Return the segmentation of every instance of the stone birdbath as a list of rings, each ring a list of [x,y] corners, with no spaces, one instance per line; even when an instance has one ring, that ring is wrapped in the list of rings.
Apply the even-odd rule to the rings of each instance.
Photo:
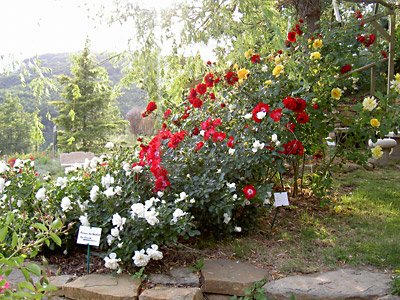
[[[390,157],[393,159],[400,160],[400,134],[397,134],[397,135],[393,132],[389,132],[389,135],[388,133],[387,137],[392,139],[396,141],[397,143],[397,145],[395,146],[390,154]]]
[[[390,164],[390,158],[389,160],[391,150],[397,145],[397,141],[391,138],[385,138],[383,139],[378,139],[374,144],[370,139],[368,143],[368,144],[370,148],[380,145],[382,149],[383,153],[382,157],[379,159],[373,159],[373,164],[381,166],[385,166]]]

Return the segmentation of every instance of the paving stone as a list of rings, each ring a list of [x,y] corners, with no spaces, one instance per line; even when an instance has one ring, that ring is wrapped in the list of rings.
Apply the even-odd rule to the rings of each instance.
[[[213,260],[205,260],[203,269],[202,270],[202,288],[204,293],[209,293],[229,295],[245,296],[245,290],[251,287],[254,283],[262,280],[267,275],[267,271],[256,267],[252,265],[225,259],[217,259]]]
[[[187,268],[176,268],[178,269],[173,269],[166,274],[151,274],[149,277],[149,282],[156,284],[165,285],[175,285],[191,287],[198,287],[200,283],[197,273]]]
[[[26,281],[24,276],[20,269],[13,269],[13,270],[10,274],[6,279],[9,283],[10,285],[10,289],[18,289],[18,284],[24,281]],[[31,274],[31,277],[34,282],[38,281],[39,279],[39,277],[35,275]]]
[[[204,293],[205,299],[210,300],[230,300],[232,296],[228,295],[214,294],[205,294]]]
[[[129,275],[125,275],[113,276],[109,274],[92,274],[80,277],[64,286],[64,293],[65,297],[73,299],[98,300],[96,299],[109,300],[136,300],[138,296],[138,291],[140,287],[140,280],[136,278],[132,279]]]
[[[146,290],[139,296],[139,300],[203,300],[203,295],[200,288],[178,288],[159,286],[154,288]]]
[[[291,276],[275,281],[267,283],[264,287],[267,296],[279,300],[290,299],[292,293],[297,300],[302,300],[321,299],[328,300],[351,299],[375,299],[386,294],[390,289],[389,284],[390,280],[390,276],[385,274],[349,269],[342,269],[334,271],[310,275],[300,276]]]
[[[73,276],[71,275],[58,275],[60,276],[55,276],[50,278],[49,282],[50,284],[55,286],[59,290],[55,291],[52,291],[52,296],[64,296],[64,286],[68,283],[73,280]]]
[[[387,295],[382,297],[381,297],[376,300],[400,300],[400,296],[391,295]]]

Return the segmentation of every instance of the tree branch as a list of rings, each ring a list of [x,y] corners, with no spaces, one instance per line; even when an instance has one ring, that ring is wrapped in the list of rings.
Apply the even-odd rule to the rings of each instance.
[[[399,8],[400,8],[400,5],[392,4],[386,2],[382,0],[344,0],[345,2],[360,3],[377,3],[382,5],[390,9]]]

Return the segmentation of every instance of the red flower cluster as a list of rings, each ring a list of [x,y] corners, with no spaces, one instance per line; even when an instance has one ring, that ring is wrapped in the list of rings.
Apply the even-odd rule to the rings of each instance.
[[[292,42],[296,42],[296,35],[302,36],[303,32],[301,29],[299,24],[297,24],[294,26],[296,27],[291,29],[293,30],[289,32],[287,36],[287,41]],[[300,18],[299,23],[301,23],[304,21],[301,19]]]
[[[360,12],[362,11],[357,11],[354,13],[354,17],[358,19],[362,19],[363,17],[362,13]]]
[[[177,148],[178,144],[183,141],[185,136],[188,133],[185,131],[181,131],[172,135],[169,142],[168,141],[168,146],[171,148]]]
[[[293,98],[289,96],[284,99],[283,98],[284,107],[290,110],[293,110],[293,112],[298,113],[303,113],[306,107],[306,102],[305,100],[298,97],[294,98]]]
[[[282,116],[282,109],[276,109],[274,110],[269,114],[272,119],[276,122],[280,122],[279,121]]]
[[[252,118],[255,122],[260,123],[261,121],[261,119],[257,118],[257,113],[259,112],[263,112],[268,113],[269,111],[269,106],[266,104],[262,102],[260,102],[253,110],[252,112],[253,116]]]
[[[144,166],[145,160],[150,167],[150,171],[152,172],[156,179],[154,192],[165,190],[166,187],[170,186],[170,183],[167,177],[168,173],[161,165],[161,150],[160,152],[161,141],[172,137],[172,133],[168,130],[162,130],[151,140],[148,146],[140,145],[142,149],[139,154],[140,161],[138,165]],[[133,167],[138,164],[134,164]]]
[[[198,98],[197,95],[198,89],[196,88],[197,89],[192,88],[190,92],[189,101],[195,108],[199,108],[203,105],[203,101]],[[200,87],[199,90],[202,91],[202,87]]]
[[[350,72],[352,68],[351,65],[347,64],[346,64],[340,69],[340,73],[343,74]]]
[[[366,36],[362,35],[360,35],[356,37],[357,41],[362,43],[363,44],[367,47],[368,47],[374,43],[375,39],[375,35],[373,34],[372,34],[368,36],[368,39]]]
[[[386,51],[382,50],[381,49],[381,54],[384,58],[388,58],[387,53]]]
[[[301,124],[305,124],[306,123],[310,120],[308,116],[308,114],[303,112],[304,113],[298,113],[296,117],[296,121]]]
[[[284,149],[283,153],[286,155],[294,155],[298,154],[298,155],[302,156],[304,151],[304,148],[299,140],[293,140],[283,145]]]
[[[233,148],[233,140],[234,140],[233,136],[230,136],[229,138],[229,142],[227,142],[227,146],[230,148]]]
[[[214,128],[222,124],[220,117],[214,120],[213,121],[210,117],[207,121],[201,123],[201,129],[205,131],[204,136],[205,141],[206,141],[211,137],[214,142],[220,142],[224,140],[226,136],[226,134],[222,132],[217,132]]]
[[[206,87],[213,87],[214,85],[214,78],[213,74],[210,73],[208,74],[204,77],[204,82],[205,80]]]
[[[171,113],[171,109],[167,109],[167,112],[166,110],[163,116],[164,119],[168,119],[168,118]]]
[[[247,199],[251,199],[255,197],[256,193],[256,190],[252,185],[248,185],[242,189],[245,195],[246,200]]]
[[[258,55],[253,55],[251,58],[251,60],[253,64],[258,63],[262,62],[261,61],[260,56]]]
[[[147,108],[146,106],[146,111],[142,113],[142,117],[145,117],[149,115],[156,109],[157,109],[157,106],[153,100],[152,102],[148,103]]]
[[[289,123],[285,125],[285,127],[289,132],[294,133],[294,130],[296,126],[294,125],[296,124],[294,124],[289,121]]]
[[[238,83],[238,77],[236,73],[232,71],[229,71],[225,76],[226,81],[227,79],[227,84],[230,85],[234,85],[237,81]]]

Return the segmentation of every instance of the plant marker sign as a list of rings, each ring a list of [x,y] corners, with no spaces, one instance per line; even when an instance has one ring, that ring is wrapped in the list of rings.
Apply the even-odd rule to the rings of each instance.
[[[274,206],[277,207],[274,217],[271,227],[271,231],[275,223],[278,213],[280,207],[283,206],[289,206],[289,203],[288,196],[287,192],[277,192],[279,193],[274,193],[274,197],[275,203],[274,201]]]
[[[287,192],[282,192],[278,193],[274,193],[275,202],[274,205],[276,207],[285,206],[289,206],[289,203],[288,196]]]
[[[90,246],[99,246],[100,242],[102,228],[95,227],[81,226],[80,225],[79,229],[77,241],[77,244],[87,245],[88,246],[87,257],[87,272],[89,275],[90,257]]]

